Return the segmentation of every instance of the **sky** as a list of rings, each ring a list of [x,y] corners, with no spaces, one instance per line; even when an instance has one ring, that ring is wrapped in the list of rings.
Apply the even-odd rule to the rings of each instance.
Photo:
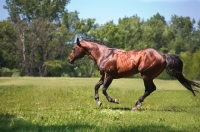
[[[71,0],[71,1],[66,7],[67,10],[71,12],[75,10],[79,12],[79,19],[95,18],[95,22],[99,24],[104,24],[109,21],[114,21],[117,25],[119,18],[130,17],[134,15],[138,16],[142,19],[146,20],[150,18],[157,13],[158,13],[166,18],[165,19],[168,23],[171,19],[172,15],[176,15],[185,17],[188,16],[192,19],[194,19],[199,22],[200,19],[200,0]],[[7,18],[8,14],[7,10],[3,9],[3,5],[5,5],[5,0],[0,0],[0,21]]]

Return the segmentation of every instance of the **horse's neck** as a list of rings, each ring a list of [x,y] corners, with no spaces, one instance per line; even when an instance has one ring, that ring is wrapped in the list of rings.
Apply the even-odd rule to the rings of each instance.
[[[103,56],[105,55],[106,51],[107,50],[109,49],[104,46],[98,45],[97,44],[94,48],[89,50],[89,53],[91,54],[87,55],[98,64],[98,63]]]

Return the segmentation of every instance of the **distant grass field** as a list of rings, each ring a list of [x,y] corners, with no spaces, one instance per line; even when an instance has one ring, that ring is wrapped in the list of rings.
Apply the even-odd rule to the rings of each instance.
[[[114,80],[108,90],[108,92],[111,97],[119,99],[120,104],[114,104],[107,102],[100,89],[99,90],[100,98],[103,104],[99,108],[93,98],[94,94],[94,84],[100,79],[96,78],[43,78],[23,77],[21,78],[0,78],[0,132],[47,132],[63,131],[70,132],[135,132],[196,132],[200,131],[200,93],[195,97],[188,91],[177,81],[155,80],[157,90],[144,101],[142,108],[136,111],[131,111],[131,109],[137,100],[144,92],[144,88],[142,79],[122,79]]]

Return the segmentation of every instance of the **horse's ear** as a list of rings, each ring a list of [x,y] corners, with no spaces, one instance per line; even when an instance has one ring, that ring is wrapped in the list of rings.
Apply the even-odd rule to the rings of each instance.
[[[80,48],[81,46],[79,39],[78,37],[77,40],[77,44]]]

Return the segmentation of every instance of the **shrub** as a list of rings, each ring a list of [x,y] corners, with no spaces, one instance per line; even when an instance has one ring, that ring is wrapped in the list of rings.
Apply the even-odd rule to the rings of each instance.
[[[12,72],[12,77],[17,77],[21,76],[21,74],[19,70],[17,69],[13,69]]]
[[[6,77],[11,77],[13,72],[11,72],[13,71],[8,68],[4,67],[0,69],[0,75]]]

